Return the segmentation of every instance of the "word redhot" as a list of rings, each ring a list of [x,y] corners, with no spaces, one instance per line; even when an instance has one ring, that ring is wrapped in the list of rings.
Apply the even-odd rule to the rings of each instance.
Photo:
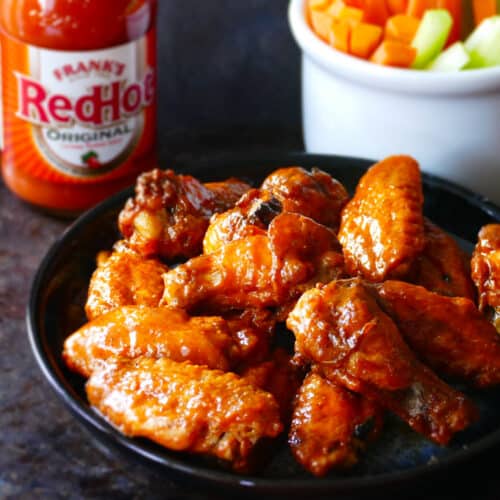
[[[18,109],[16,114],[20,118],[38,125],[62,125],[69,126],[76,122],[85,125],[98,127],[112,124],[139,113],[143,107],[150,105],[154,101],[155,89],[155,78],[154,71],[150,69],[146,74],[142,82],[126,85],[126,82],[118,81],[103,85],[95,85],[90,88],[90,92],[75,98],[71,98],[63,94],[51,94],[42,83],[16,72],[18,87]]]

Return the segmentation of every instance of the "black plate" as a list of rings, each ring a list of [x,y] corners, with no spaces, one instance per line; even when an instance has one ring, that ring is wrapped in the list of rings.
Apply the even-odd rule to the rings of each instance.
[[[395,419],[389,419],[382,438],[370,448],[356,467],[346,473],[333,472],[325,478],[317,479],[304,472],[293,460],[284,442],[279,445],[276,456],[258,477],[243,477],[214,467],[195,457],[169,451],[147,440],[126,438],[93,412],[86,400],[83,379],[66,370],[61,354],[64,339],[84,322],[83,307],[88,282],[95,265],[95,256],[99,250],[108,249],[117,238],[116,217],[132,189],[114,196],[83,215],[67,230],[48,252],[34,279],[27,316],[29,336],[33,351],[44,374],[56,392],[77,418],[88,427],[97,439],[120,450],[128,455],[162,467],[165,472],[209,482],[220,487],[301,497],[306,494],[353,492],[410,480],[474,456],[500,441],[500,390],[475,391],[462,388],[480,407],[482,417],[476,425],[457,436],[449,447],[439,447],[421,437]],[[352,191],[361,175],[371,162],[358,159],[297,153],[275,154],[270,155],[222,156],[189,165],[176,166],[193,173],[203,180],[217,180],[232,176],[242,177],[258,183],[275,167],[288,165],[317,166],[330,172]],[[424,174],[425,214],[470,247],[482,225],[500,220],[500,209],[479,196],[433,176]]]

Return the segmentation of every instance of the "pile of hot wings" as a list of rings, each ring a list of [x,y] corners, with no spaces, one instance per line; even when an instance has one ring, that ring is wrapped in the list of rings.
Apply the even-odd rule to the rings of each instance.
[[[369,443],[380,434],[385,412],[391,412],[427,438],[444,446],[456,433],[473,424],[480,417],[472,401],[439,377],[485,389],[500,382],[500,224],[482,227],[471,261],[450,236],[423,216],[423,197],[419,165],[410,157],[394,155],[373,166],[362,176],[352,199],[342,184],[320,169],[280,168],[269,175],[258,189],[236,179],[204,184],[193,177],[156,169],[138,177],[135,193],[119,214],[118,226],[123,237],[111,251],[101,252],[89,286],[86,313],[89,321],[65,340],[63,357],[69,367],[87,379],[86,393],[92,406],[126,435],[146,437],[170,449],[208,456],[238,472],[250,472],[263,463],[263,452],[285,432],[294,458],[314,475],[323,475],[333,468],[352,466]],[[293,347],[288,350],[279,337],[293,335]]]

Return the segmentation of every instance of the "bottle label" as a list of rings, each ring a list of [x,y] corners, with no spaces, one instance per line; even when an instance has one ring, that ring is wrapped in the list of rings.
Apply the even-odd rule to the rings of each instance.
[[[75,182],[115,177],[125,170],[126,165],[136,156],[152,147],[155,133],[155,33],[153,29],[140,39],[112,48],[94,51],[65,51],[45,49],[27,45],[2,33],[3,96],[5,133],[4,160],[12,154],[17,165],[30,171],[31,175],[49,180],[66,182],[70,180]],[[27,160],[20,165],[23,155]]]

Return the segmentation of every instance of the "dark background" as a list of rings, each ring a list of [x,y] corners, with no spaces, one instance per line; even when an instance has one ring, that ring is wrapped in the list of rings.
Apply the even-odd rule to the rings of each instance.
[[[213,0],[209,1],[191,0],[159,0],[159,112],[158,116],[160,155],[161,161],[170,161],[177,153],[194,154],[216,150],[243,150],[258,144],[261,148],[278,149],[301,149],[300,53],[289,30],[287,19],[288,0]]]

